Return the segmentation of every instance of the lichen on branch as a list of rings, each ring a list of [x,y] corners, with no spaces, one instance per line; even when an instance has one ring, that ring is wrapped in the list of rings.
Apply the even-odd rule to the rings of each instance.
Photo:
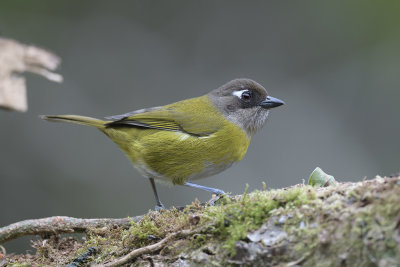
[[[318,188],[302,184],[280,190],[263,190],[229,198],[222,198],[212,207],[205,207],[196,202],[182,210],[172,209],[159,212],[150,211],[139,221],[130,221],[129,227],[106,227],[89,229],[84,241],[52,237],[47,242],[37,241],[33,244],[37,251],[34,256],[20,255],[6,255],[3,260],[12,265],[13,262],[36,264],[67,264],[84,255],[91,255],[87,260],[93,265],[106,266],[140,266],[150,264],[156,266],[185,265],[197,265],[210,266],[214,264],[227,265],[258,266],[396,266],[400,260],[400,177],[377,178],[372,180],[355,183],[337,183],[333,186]],[[97,254],[87,253],[95,249]]]

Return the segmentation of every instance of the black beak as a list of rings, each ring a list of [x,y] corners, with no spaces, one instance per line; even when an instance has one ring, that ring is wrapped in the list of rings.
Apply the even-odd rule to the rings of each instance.
[[[269,109],[277,107],[282,105],[285,104],[283,101],[277,98],[271,97],[272,96],[267,96],[266,100],[262,101],[260,104],[260,106],[266,109]]]

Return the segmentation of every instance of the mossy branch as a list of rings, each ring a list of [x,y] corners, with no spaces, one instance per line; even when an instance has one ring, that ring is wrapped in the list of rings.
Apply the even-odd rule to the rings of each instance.
[[[117,219],[107,218],[89,219],[85,219],[62,216],[52,216],[54,217],[26,220],[22,221],[0,228],[0,244],[23,236],[32,235],[46,235],[76,232],[74,233],[84,232],[92,228],[97,228],[112,225],[125,226],[129,226],[132,221],[136,222],[140,220],[142,216],[138,216],[133,218],[123,218]]]
[[[283,189],[257,191],[240,196],[220,199],[215,206],[206,207],[196,202],[182,210],[172,209],[159,212],[151,211],[135,222],[129,221],[129,227],[105,227],[98,229],[88,229],[84,242],[71,238],[61,238],[55,235],[33,242],[33,246],[36,250],[36,255],[5,255],[3,259],[4,264],[16,263],[62,265],[83,262],[94,265],[107,266],[142,266],[150,264],[154,266],[185,265],[211,266],[216,265],[257,266],[399,266],[400,257],[400,178],[397,174],[395,177],[378,177],[372,180],[353,183],[332,183],[335,185],[324,187],[314,187],[302,184]],[[319,184],[328,185],[324,179]],[[0,256],[0,267],[3,262]]]

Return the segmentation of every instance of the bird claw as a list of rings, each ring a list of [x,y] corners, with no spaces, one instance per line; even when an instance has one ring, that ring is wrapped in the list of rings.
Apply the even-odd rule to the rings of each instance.
[[[161,203],[155,206],[155,211],[161,211],[165,210],[165,206]]]
[[[229,195],[224,192],[223,194],[213,194],[212,197],[207,203],[209,206],[214,206],[216,202],[217,201],[221,198],[225,196],[227,196]]]

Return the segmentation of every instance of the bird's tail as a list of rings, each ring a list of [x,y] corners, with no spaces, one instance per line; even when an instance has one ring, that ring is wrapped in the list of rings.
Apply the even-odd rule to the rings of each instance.
[[[101,120],[89,117],[82,116],[76,115],[42,115],[39,117],[45,120],[56,122],[66,122],[78,124],[95,127],[101,129],[105,128],[106,121]]]

